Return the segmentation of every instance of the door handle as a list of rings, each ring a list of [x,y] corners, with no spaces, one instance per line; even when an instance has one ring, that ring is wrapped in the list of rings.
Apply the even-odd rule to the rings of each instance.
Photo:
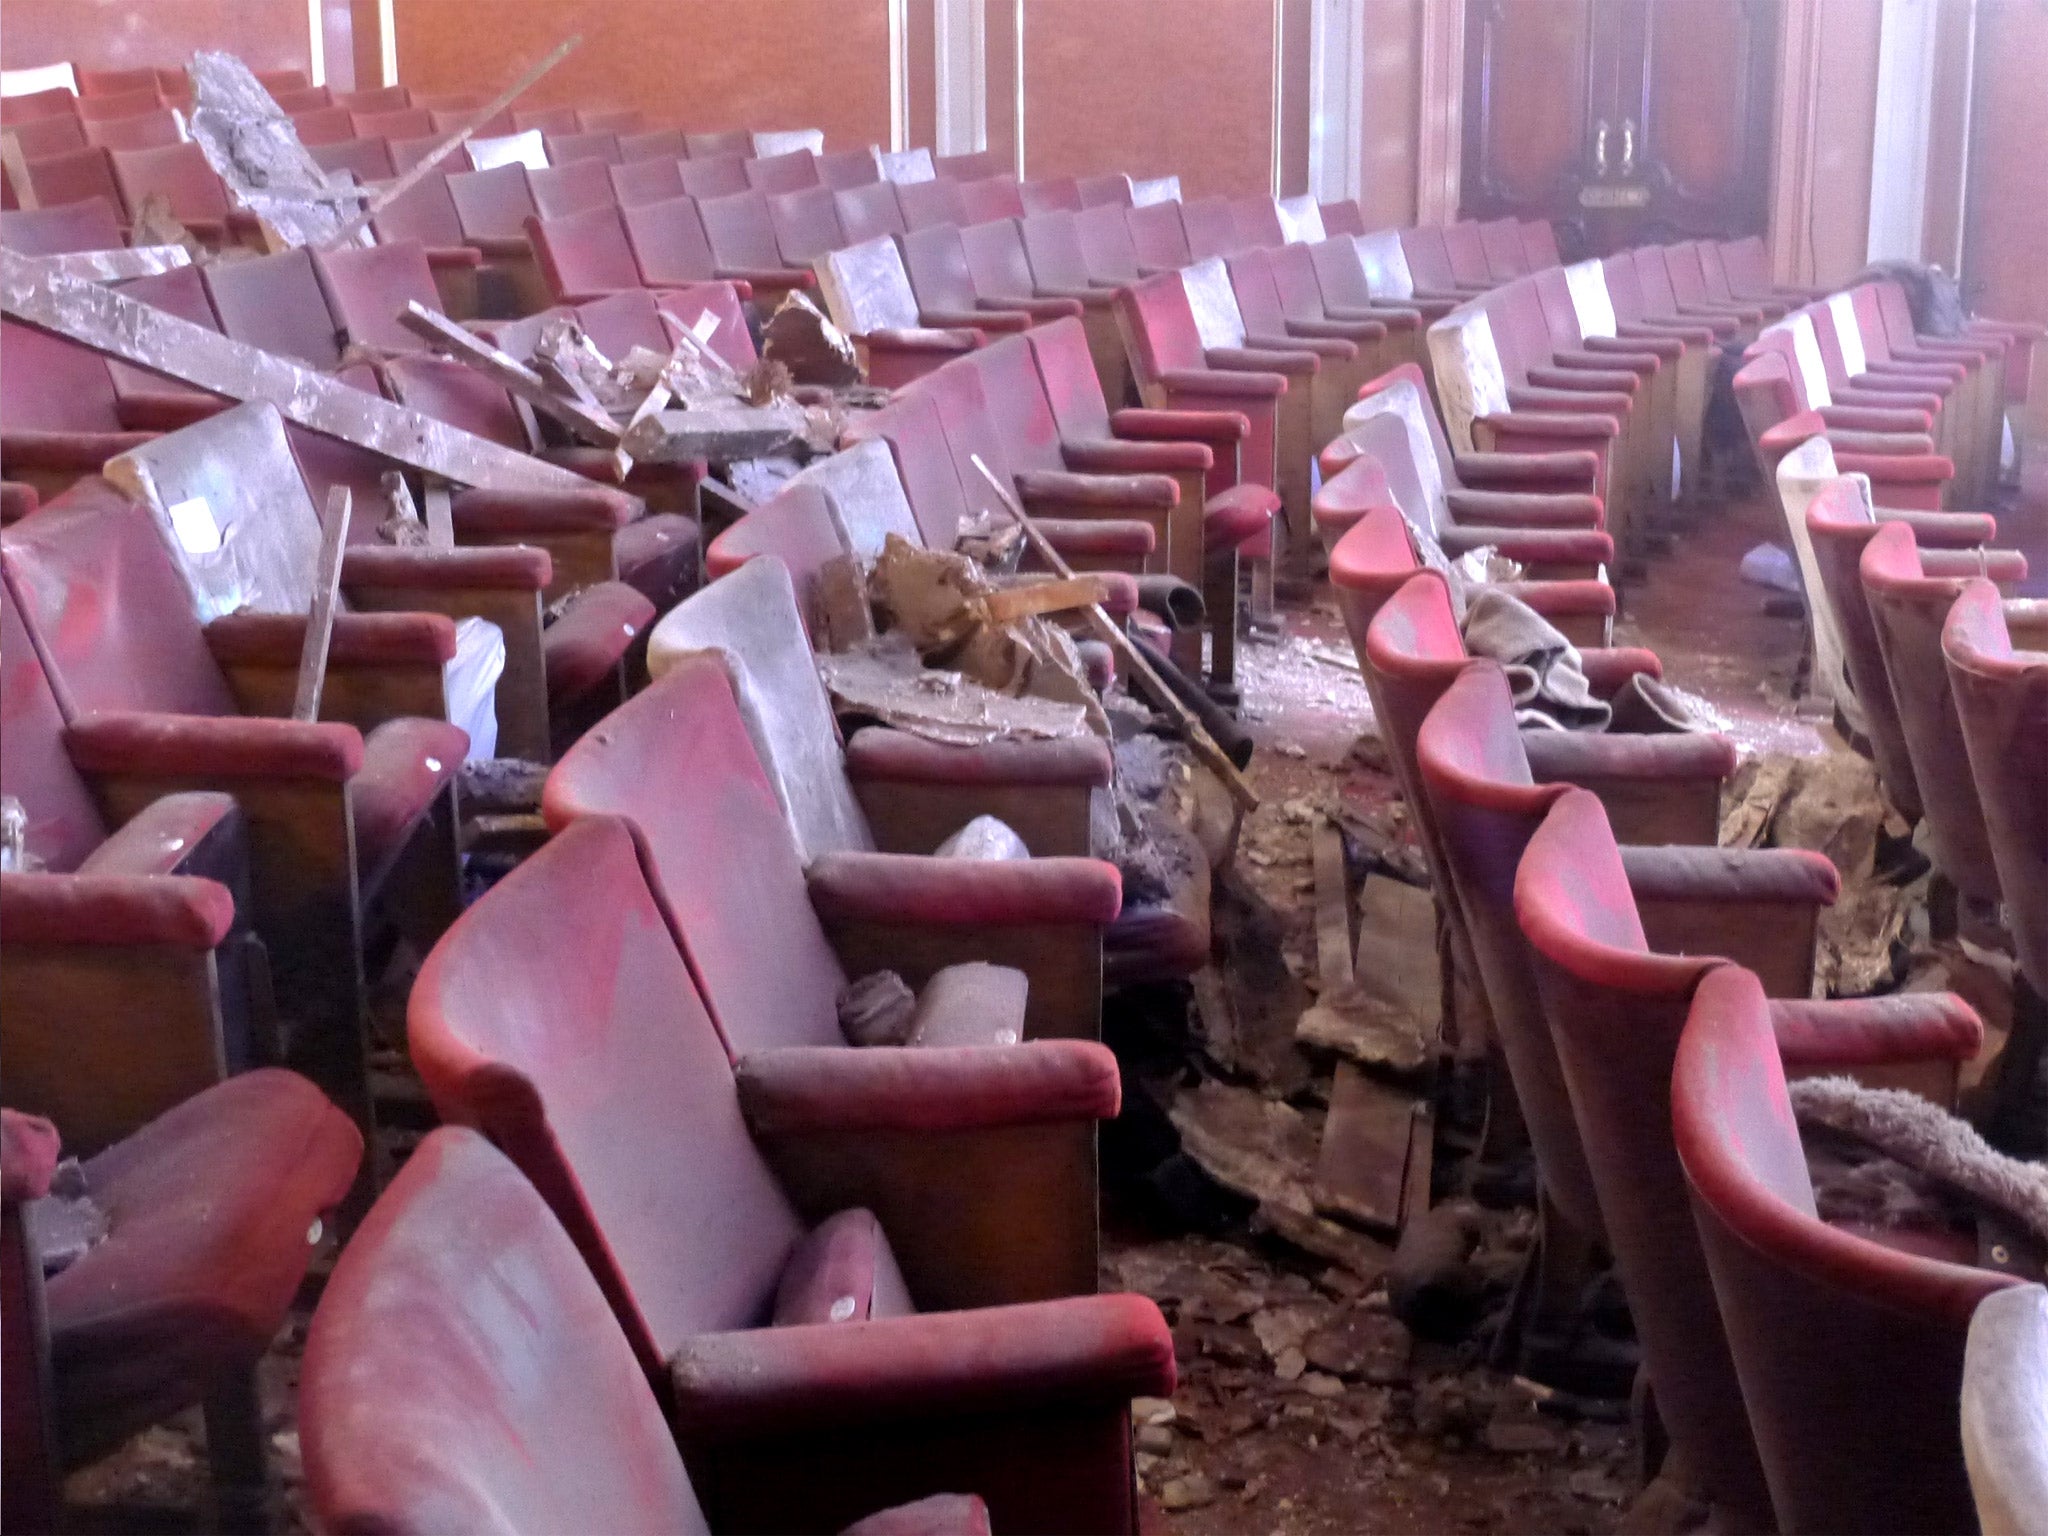
[[[1608,146],[1610,126],[1607,120],[1603,118],[1597,121],[1594,144],[1594,162],[1596,175],[1604,179],[1609,173],[1608,154]]]
[[[1622,127],[1620,174],[1625,180],[1634,174],[1636,126],[1632,118],[1624,120]]]

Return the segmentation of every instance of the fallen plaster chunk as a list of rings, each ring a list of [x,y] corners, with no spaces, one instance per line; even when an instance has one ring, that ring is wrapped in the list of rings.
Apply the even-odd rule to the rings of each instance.
[[[369,194],[322,169],[302,144],[293,123],[239,57],[219,52],[195,53],[187,70],[194,88],[194,105],[189,117],[189,131],[237,205],[250,210],[264,223],[267,241],[277,250],[330,243]]]

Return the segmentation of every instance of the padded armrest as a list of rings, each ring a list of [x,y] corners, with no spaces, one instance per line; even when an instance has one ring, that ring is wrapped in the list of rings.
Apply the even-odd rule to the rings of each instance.
[[[2048,599],[2021,599],[2007,598],[2001,603],[2005,619],[2015,650],[2048,650]]]
[[[216,779],[265,778],[307,778],[342,785],[362,768],[364,740],[354,727],[339,723],[290,721],[265,717],[179,715],[148,712],[109,712],[90,715],[64,728],[66,745],[77,767],[89,774],[179,778],[201,776]]]
[[[750,284],[752,288],[791,289],[807,289],[815,286],[816,276],[811,270],[798,268],[742,268],[719,268],[716,273],[720,279]]]
[[[1589,393],[1607,393],[1622,399],[1632,398],[1639,390],[1640,378],[1631,372],[1572,365],[1567,358],[1555,366],[1536,366],[1525,371],[1529,383],[1540,388],[1559,390],[1570,394]]]
[[[2028,561],[2022,552],[2009,549],[1969,549],[1963,550],[1928,549],[1918,552],[1924,573],[1934,577],[1982,577],[1999,584],[2008,585],[2024,580],[2029,573]]]
[[[1280,349],[1248,346],[1205,349],[1204,360],[1209,369],[1237,373],[1275,373],[1285,376],[1309,376],[1319,371],[1320,363],[1315,352],[1308,350]]]
[[[1631,889],[1639,902],[1705,902],[1831,905],[1840,895],[1840,876],[1824,855],[1799,849],[1761,849],[1676,846],[1623,846],[1620,851]],[[1717,739],[1692,737],[1644,737],[1644,741]]]
[[[1022,333],[1034,324],[1031,316],[1022,312],[991,310],[955,311],[925,308],[920,306],[920,320],[923,326],[945,329],[977,329],[1002,334]]]
[[[1112,438],[1062,444],[1062,456],[1069,469],[1082,473],[1121,475],[1170,475],[1180,470],[1206,474],[1214,464],[1214,454],[1206,444],[1191,439],[1126,441]]]
[[[1475,549],[1492,546],[1509,559],[1532,565],[1594,565],[1610,563],[1615,556],[1612,535],[1595,528],[1518,528],[1462,525],[1439,531],[1439,541],[1446,554],[1456,557]]]
[[[1710,734],[1641,735],[1534,730],[1521,733],[1533,778],[1539,783],[1577,783],[1591,779],[1626,779],[1638,781],[1721,781],[1734,771],[1738,755],[1728,738]]]
[[[1564,528],[1598,529],[1603,523],[1604,509],[1600,498],[1587,494],[1453,490],[1445,491],[1446,506],[1455,518],[1501,527]]]
[[[759,1138],[853,1132],[947,1133],[1019,1125],[1113,1119],[1120,1109],[1120,1079],[1114,1054],[1093,1040],[1041,1040],[1009,1045],[940,1047],[900,1046],[810,1046],[759,1052],[742,1059],[736,1071],[738,1092],[749,1126]]]
[[[974,326],[942,327],[894,328],[871,331],[857,338],[873,350],[910,354],[936,354],[951,355],[972,352],[984,344],[986,337]]]
[[[112,876],[166,876],[182,874],[203,843],[217,834],[233,837],[241,832],[240,812],[233,798],[221,792],[191,791],[165,795],[151,802],[122,825],[82,861],[76,873]]]
[[[846,1424],[870,1428],[878,1420],[998,1414],[1007,1418],[1064,1405],[1120,1405],[1137,1396],[1169,1396],[1176,1380],[1172,1337],[1155,1304],[1143,1297],[1120,1293],[843,1324],[805,1325],[697,1335],[670,1362],[676,1428],[687,1438],[799,1435]]]
[[[1996,519],[1988,513],[1930,511],[1879,507],[1874,509],[1876,518],[1880,523],[1901,522],[1913,529],[1917,543],[1926,548],[1957,550],[1974,548],[1988,543],[1997,533]]]
[[[869,727],[854,734],[844,750],[847,778],[857,783],[891,783],[989,787],[1043,787],[1106,788],[1113,779],[1113,758],[1108,746],[1096,737],[1044,741],[1023,739],[991,742],[973,746],[939,744],[908,732],[884,727]]]
[[[1350,342],[1376,342],[1384,339],[1388,332],[1388,326],[1379,319],[1368,317],[1345,319],[1332,317],[1319,320],[1287,320],[1287,335],[1307,339],[1323,339]]]
[[[532,255],[532,246],[524,235],[514,236],[491,236],[465,237],[465,243],[479,252],[480,256],[487,260],[500,261],[529,259]]]
[[[844,852],[822,855],[811,864],[806,880],[813,905],[822,920],[951,928],[1061,923],[1104,926],[1114,921],[1122,907],[1121,881],[1116,865],[1090,858],[1047,858],[995,861],[942,859],[912,855]]]
[[[1336,361],[1349,361],[1357,356],[1357,346],[1353,341],[1337,336],[1316,336],[1295,333],[1291,330],[1281,333],[1247,333],[1245,350],[1266,351],[1282,354],[1294,351],[1306,352],[1318,358]]]
[[[1215,367],[1204,369],[1178,369],[1165,371],[1158,376],[1158,383],[1171,394],[1221,401],[1241,399],[1275,399],[1287,393],[1288,386],[1285,373],[1277,370],[1253,370]]]
[[[1070,559],[1099,560],[1145,560],[1157,549],[1158,538],[1152,523],[1139,519],[1116,518],[1095,514],[1081,517],[1034,516],[1034,522],[1058,552]]]
[[[1084,312],[1084,304],[1077,298],[1054,295],[1003,295],[978,298],[979,306],[996,311],[1020,312],[1041,321],[1081,317]]]
[[[451,499],[452,518],[458,533],[493,535],[512,533],[569,533],[620,529],[637,517],[643,508],[636,497],[594,485],[586,489],[511,492],[480,489],[457,491]]]
[[[99,471],[110,459],[149,445],[157,434],[150,432],[43,431],[8,429],[0,432],[0,464],[12,475],[24,470],[88,473]]]
[[[1112,510],[1128,507],[1170,509],[1179,502],[1179,485],[1171,476],[1160,474],[1078,474],[1066,471],[1034,470],[1018,472],[1014,478],[1020,500],[1030,509],[1044,508],[1048,515],[1057,516],[1060,507]]]
[[[224,941],[233,925],[236,907],[228,888],[211,879],[177,875],[8,873],[0,874],[0,926],[9,945],[118,946],[160,945],[197,951],[210,950]]]
[[[468,245],[446,247],[428,247],[425,253],[430,269],[474,269],[482,265],[482,252]]]
[[[1980,1017],[1962,998],[1946,993],[1908,993],[1847,1000],[1773,1000],[1768,1007],[1781,1055],[1787,1067],[1859,1066],[1925,1060],[1968,1060],[1981,1048],[1984,1030]]]
[[[1612,617],[1618,608],[1614,589],[1607,582],[1591,579],[1572,580],[1536,580],[1499,583],[1499,589],[1514,596],[1545,617],[1594,615]]]
[[[450,549],[358,543],[344,550],[341,579],[344,590],[353,585],[391,589],[433,591],[465,589],[543,591],[552,579],[552,559],[544,548],[521,545],[468,546]]]
[[[1879,432],[1892,432],[1923,435],[1931,430],[1934,413],[1924,410],[1862,404],[1836,404],[1820,408],[1818,413],[1828,427]]]
[[[1608,416],[1619,424],[1633,404],[1629,395],[1603,390],[1512,386],[1506,391],[1511,410],[1559,413],[1569,412]]]
[[[1613,416],[1577,413],[1516,410],[1504,413],[1489,413],[1475,418],[1475,423],[1483,423],[1498,432],[1520,438],[1532,437],[1565,440],[1582,440],[1588,438],[1612,439],[1620,434],[1620,422]]]
[[[1716,332],[1710,327],[1675,319],[1646,319],[1619,323],[1616,328],[1618,338],[1627,341],[1654,341],[1665,338],[1675,339],[1686,345],[1710,345],[1716,338]]]
[[[335,613],[328,660],[330,667],[400,665],[442,665],[454,658],[457,641],[454,621],[440,614],[392,612],[339,612]],[[298,667],[309,618],[304,615],[241,612],[210,621],[204,632],[210,652],[223,667],[242,666]]]
[[[1588,336],[1582,338],[1580,345],[1583,352],[1598,357],[1647,361],[1660,365],[1664,361],[1676,360],[1684,354],[1685,342],[1681,337],[1674,335]]]
[[[1325,305],[1324,312],[1329,319],[1340,322],[1373,321],[1383,326],[1387,331],[1420,329],[1425,324],[1425,316],[1420,309],[1393,304],[1372,303],[1365,306]]]
[[[1110,418],[1110,429],[1117,437],[1137,441],[1177,441],[1190,440],[1207,445],[1236,444],[1249,435],[1251,425],[1243,415],[1225,410],[1193,410],[1126,408],[1113,412]]]
[[[1933,486],[1942,485],[1954,478],[1954,461],[1935,452],[1930,438],[1829,431],[1828,438],[1834,448],[1838,473],[1862,472],[1869,475],[1875,484]],[[1869,440],[1908,445],[1905,451],[1892,451],[1883,448],[1866,452],[1858,445]]]
[[[1564,489],[1590,491],[1599,481],[1599,463],[1597,455],[1584,451],[1521,454],[1474,452],[1454,455],[1454,466],[1460,479],[1475,491],[1527,489],[1545,491]]]

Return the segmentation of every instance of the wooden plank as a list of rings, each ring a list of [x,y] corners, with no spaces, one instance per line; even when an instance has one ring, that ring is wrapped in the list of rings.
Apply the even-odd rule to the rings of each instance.
[[[0,247],[0,312],[33,328],[57,334],[99,352],[233,400],[270,402],[294,424],[461,485],[508,491],[553,491],[587,488],[588,482],[576,474],[409,410],[292,361],[229,338],[97,284],[45,273],[33,259]]]
[[[1108,601],[1108,582],[1099,575],[1085,575],[1073,578],[1031,582],[994,591],[982,600],[987,622],[1000,625],[1031,616],[1065,611]]]
[[[440,167],[442,161],[466,144],[485,124],[502,112],[580,45],[582,37],[575,34],[518,77],[517,81],[475,114],[468,125],[448,137],[400,177],[385,185],[362,209],[322,243],[323,248],[336,248],[348,242],[384,209]]]
[[[28,173],[26,157],[15,132],[0,133],[0,167],[4,167],[8,181],[14,188],[19,206],[22,210],[33,210],[41,207]]]
[[[182,245],[147,245],[139,247],[111,250],[67,253],[30,259],[38,263],[45,272],[90,282],[110,282],[163,274],[192,264],[191,251]]]
[[[1433,895],[1426,890],[1377,873],[1369,876],[1361,893],[1359,931],[1355,965],[1356,984],[1369,997],[1414,1020],[1424,1040],[1433,1041],[1440,1035],[1442,1014],[1441,973],[1435,940],[1436,912]]]
[[[1242,811],[1257,810],[1260,802],[1255,792],[1195,715],[1187,709],[1123,631],[1097,603],[1081,609],[1091,628],[1116,654],[1125,677],[1142,688],[1155,705],[1167,715],[1198,760],[1217,776]],[[1072,578],[1075,573],[1010,491],[976,453],[969,458],[1043,562],[1061,577]]]
[[[326,676],[332,633],[338,606],[341,569],[351,515],[351,491],[338,484],[330,489],[322,527],[322,541],[308,621],[304,637],[291,719],[304,722],[317,721]]]
[[[1319,977],[1326,995],[1350,986],[1354,976],[1349,909],[1348,879],[1341,833],[1333,823],[1324,818],[1313,827],[1311,838]]]
[[[454,549],[455,537],[452,522],[452,491],[447,484],[436,477],[429,477],[424,489],[424,508],[428,547],[439,549]]]
[[[1434,1105],[1425,1097],[1413,1105],[1400,1219],[1403,1226],[1425,1214],[1430,1207],[1433,1170],[1435,1124]]]
[[[1335,1070],[1312,1189],[1316,1210],[1380,1236],[1397,1236],[1402,1224],[1416,1102],[1411,1095],[1375,1079],[1346,1060]]]
[[[604,413],[555,392],[536,371],[489,344],[460,325],[414,300],[409,302],[397,318],[401,326],[489,378],[600,447],[617,449],[623,435],[617,423]]]

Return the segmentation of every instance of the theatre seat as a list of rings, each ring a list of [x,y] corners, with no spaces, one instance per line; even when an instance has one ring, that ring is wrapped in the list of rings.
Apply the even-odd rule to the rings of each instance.
[[[0,1216],[0,1327],[5,1331],[5,1470],[10,1521],[25,1529],[58,1529],[61,1474],[104,1456],[132,1435],[189,1407],[202,1405],[222,1518],[234,1524],[261,1518],[266,1500],[268,1441],[253,1372],[286,1318],[319,1239],[322,1219],[341,1202],[356,1174],[364,1142],[349,1120],[304,1079],[275,1069],[248,1073],[208,1089],[84,1161],[83,1180],[109,1225],[105,1236],[48,1281],[24,1224],[23,1205],[47,1194],[60,1149],[56,1127],[33,1117],[0,1110],[0,1157],[4,1163],[4,1216]]]
[[[1977,1306],[1994,1292],[2019,1284],[2014,1276],[1903,1251],[1820,1221],[1786,1085],[1787,1058],[1761,986],[1741,969],[1727,966],[1697,986],[1671,1078],[1672,1128],[1724,1327],[1780,1530],[1882,1532],[1972,1529],[1976,1517],[1965,1467],[1958,1410],[1967,1329]]]
[[[1983,1026],[1968,1005],[1950,993],[1832,1002],[1807,1001],[1807,968],[1773,931],[1811,934],[1811,903],[1836,885],[1834,870],[1821,855],[1794,850],[1699,853],[1618,848],[1594,797],[1571,790],[1554,802],[1528,842],[1515,881],[1514,898],[1573,1115],[1644,1354],[1658,1413],[1683,1464],[1732,1527],[1772,1529],[1771,1503],[1691,1210],[1671,1125],[1669,1087],[1681,1032],[1702,984],[1748,952],[1776,975],[1785,1001],[1765,1004],[1778,1054],[1802,1073],[1924,1073],[1923,1084],[1952,1098],[1956,1069],[1982,1044]],[[1501,685],[1475,667],[1438,707],[1454,715]],[[1688,907],[1719,933],[1682,927]]]
[[[588,1527],[627,1536],[710,1536],[661,1408],[596,1283],[562,1227],[521,1172],[474,1130],[450,1127],[430,1134],[352,1241],[314,1316],[299,1390],[301,1433],[315,1519],[326,1529],[424,1533],[452,1520],[463,1528],[536,1532]],[[942,1495],[862,1522],[854,1531],[883,1535],[870,1521],[916,1515],[929,1536],[988,1536],[986,1508],[972,1496]],[[505,1319],[532,1306],[543,1320],[539,1327],[508,1326]]]
[[[413,1056],[442,1114],[483,1130],[542,1192],[595,1274],[645,1373],[656,1383],[712,1528],[829,1531],[874,1508],[947,1491],[981,1496],[998,1530],[1135,1532],[1128,1397],[1172,1388],[1171,1337],[1149,1301],[1089,1295],[986,1305],[1016,1281],[1000,1205],[882,1188],[854,1206],[842,1185],[819,1199],[763,1155],[765,1088],[738,1083],[626,823],[597,817],[568,828],[492,890],[431,955],[414,989],[410,1021]],[[878,1210],[914,1303],[956,1310],[770,1327],[776,1292],[805,1233],[851,1209]],[[800,1095],[780,1100],[779,1125],[811,1124],[853,1149],[908,1132],[935,1153],[997,1106],[968,1098],[936,1101],[893,1080],[865,1092],[859,1112],[813,1118]],[[900,1229],[885,1212],[892,1199],[917,1225]],[[723,795],[733,779],[717,777],[705,789]]]

